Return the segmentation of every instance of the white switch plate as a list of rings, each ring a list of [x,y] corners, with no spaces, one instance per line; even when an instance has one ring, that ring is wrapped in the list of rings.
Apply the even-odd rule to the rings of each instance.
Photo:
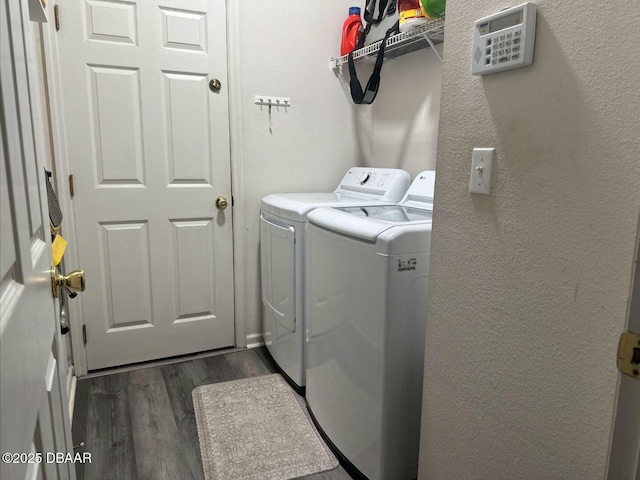
[[[495,148],[474,148],[472,156],[471,174],[469,191],[472,193],[489,195],[491,191],[493,162],[495,154]]]

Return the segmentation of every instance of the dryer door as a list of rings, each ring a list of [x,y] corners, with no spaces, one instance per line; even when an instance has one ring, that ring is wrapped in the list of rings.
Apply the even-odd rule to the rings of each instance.
[[[260,221],[261,269],[262,298],[264,315],[263,322],[263,333],[265,344],[269,346],[296,332],[295,307],[295,228],[290,225],[280,225],[269,220],[261,213]]]

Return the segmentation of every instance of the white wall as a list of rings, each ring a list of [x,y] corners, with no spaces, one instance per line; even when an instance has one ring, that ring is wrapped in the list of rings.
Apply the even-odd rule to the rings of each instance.
[[[448,4],[443,73],[424,386],[420,479],[605,479],[618,373],[615,366],[616,344],[626,320],[640,203],[640,99],[637,84],[640,73],[640,58],[635,48],[640,42],[638,2],[618,2],[604,13],[601,2],[559,2],[540,0],[534,65],[527,68],[480,78],[470,76],[472,21],[505,7],[503,0],[474,1],[462,0]],[[493,195],[485,197],[468,194],[471,152],[473,147],[497,147]]]
[[[372,146],[372,166],[400,168],[407,170],[413,177],[422,170],[435,169],[439,119],[442,64],[432,49],[428,48],[411,54],[389,60],[383,64],[382,83],[377,97],[372,105],[373,126],[371,134]],[[438,52],[442,54],[442,46],[437,46]],[[363,74],[360,83],[367,82]]]
[[[389,62],[384,65],[380,93],[372,106],[353,106],[347,80],[329,67],[329,58],[338,55],[342,24],[353,1],[337,0],[318,2],[291,0],[277,0],[268,3],[247,0],[238,3],[238,45],[234,52],[239,63],[239,78],[234,80],[240,101],[237,150],[241,172],[243,203],[235,206],[244,216],[242,251],[236,251],[236,263],[244,279],[243,312],[249,344],[260,342],[261,322],[259,243],[259,218],[260,198],[269,193],[333,190],[348,168],[355,165],[406,168],[412,175],[435,165],[441,65],[432,52],[418,52]],[[292,106],[285,110],[272,108],[271,132],[267,108],[253,105],[255,94],[291,97]],[[370,71],[366,65],[361,67],[363,84]]]

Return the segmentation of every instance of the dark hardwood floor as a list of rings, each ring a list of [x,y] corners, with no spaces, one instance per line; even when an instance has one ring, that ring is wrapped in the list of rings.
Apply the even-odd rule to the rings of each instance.
[[[85,445],[75,451],[92,453],[92,463],[76,464],[77,479],[96,480],[162,480],[204,480],[191,392],[196,386],[274,373],[278,370],[263,347],[203,358],[78,380],[72,431],[75,446],[84,440]],[[341,466],[334,470],[304,477],[308,480],[347,480],[352,479]]]

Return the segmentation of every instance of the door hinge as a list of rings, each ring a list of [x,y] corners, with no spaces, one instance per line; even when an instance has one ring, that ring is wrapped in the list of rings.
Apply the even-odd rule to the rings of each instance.
[[[619,342],[617,356],[617,366],[621,373],[625,374],[637,379],[640,379],[640,335],[630,332],[624,332],[621,336]]]
[[[60,22],[59,5],[55,4],[57,5],[54,5],[54,20],[56,32],[60,30]]]
[[[69,187],[70,197],[73,198],[74,196],[74,182],[73,175],[69,175],[69,179],[68,177],[69,183]]]
[[[83,342],[85,346],[87,343],[87,339],[86,324],[83,324],[82,328],[82,332]]]

